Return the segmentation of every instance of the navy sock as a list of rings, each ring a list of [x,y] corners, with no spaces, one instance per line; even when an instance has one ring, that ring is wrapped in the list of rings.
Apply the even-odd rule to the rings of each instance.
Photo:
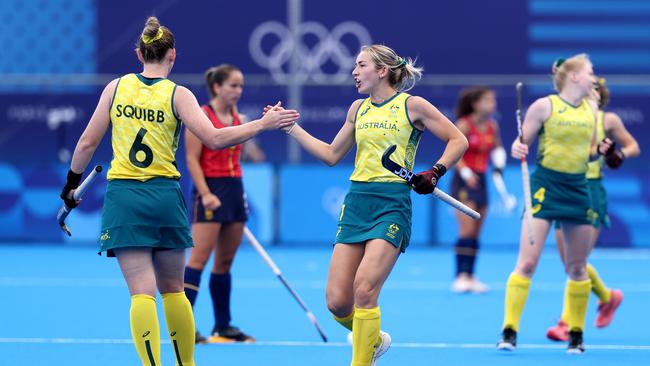
[[[469,238],[460,238],[457,242],[455,247],[456,257],[456,275],[462,273],[466,273],[471,276],[473,274],[476,255],[478,248],[478,243],[477,239]]]
[[[184,277],[184,290],[187,298],[192,306],[194,306],[198,292],[200,281],[201,275],[201,271],[194,269],[190,267],[186,267]]]
[[[215,320],[215,328],[224,328],[229,326],[231,321],[230,306],[231,282],[231,273],[219,274],[212,273],[210,279],[210,291],[213,303],[213,308]]]
[[[476,239],[470,239],[470,248],[474,251],[473,255],[470,255],[467,261],[467,267],[469,275],[472,276],[474,273],[475,264],[478,252],[478,240]]]

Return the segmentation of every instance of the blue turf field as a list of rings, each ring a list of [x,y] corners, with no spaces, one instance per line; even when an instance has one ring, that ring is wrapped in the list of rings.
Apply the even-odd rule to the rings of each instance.
[[[567,356],[562,345],[545,340],[545,329],[559,317],[564,279],[558,257],[550,247],[544,255],[533,283],[522,321],[518,350],[513,353],[500,353],[495,350],[503,314],[504,283],[516,260],[516,251],[484,251],[477,266],[481,277],[493,290],[485,295],[456,295],[449,292],[452,269],[452,252],[439,249],[413,249],[401,257],[380,298],[383,328],[391,333],[394,344],[377,365],[545,365],[647,365],[650,358],[650,321],[646,314],[650,299],[650,251],[595,251],[592,261],[608,285],[620,288],[625,292],[625,300],[612,325],[602,331],[593,326],[597,300],[591,296],[585,336],[587,351],[583,356]],[[129,296],[115,260],[97,256],[94,247],[23,245],[1,245],[0,250],[0,311],[0,365],[138,365],[139,361],[131,342],[128,316]],[[254,251],[247,247],[239,252],[234,266],[233,323],[258,338],[258,343],[249,345],[201,345],[196,350],[197,365],[268,366],[311,365],[317,366],[348,365],[351,352],[345,341],[347,332],[332,320],[325,306],[324,290],[331,247],[323,245],[322,249],[300,249],[271,248],[269,252],[286,277],[314,313],[330,339],[330,344],[324,345],[302,311]],[[195,310],[198,329],[206,333],[213,327],[208,293],[200,293]],[[170,346],[165,340],[166,326],[161,322],[163,365],[174,365]],[[159,300],[159,318],[164,319]]]

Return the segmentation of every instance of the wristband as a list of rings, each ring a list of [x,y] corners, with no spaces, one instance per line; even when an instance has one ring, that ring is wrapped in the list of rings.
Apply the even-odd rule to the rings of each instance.
[[[447,169],[446,166],[445,166],[441,163],[437,163],[432,167],[435,169],[439,172],[439,176],[437,177],[441,177],[446,173]]]
[[[473,176],[473,173],[471,169],[466,166],[464,166],[459,170],[459,174],[463,180],[467,181],[468,180]]]
[[[286,133],[288,134],[286,135],[291,135],[291,133],[297,124],[297,122],[294,122],[290,128]]]
[[[81,181],[82,175],[81,173],[75,173],[71,170],[69,170],[67,174],[65,188],[69,189],[69,190],[78,188],[79,185]]]

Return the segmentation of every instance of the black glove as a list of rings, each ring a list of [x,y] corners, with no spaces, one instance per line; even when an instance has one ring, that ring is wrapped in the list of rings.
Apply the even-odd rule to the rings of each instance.
[[[606,137],[599,143],[598,148],[598,153],[605,157],[605,162],[607,166],[613,169],[619,168],[623,162],[625,158],[625,154],[620,149],[616,149],[616,143],[611,141],[610,139]],[[603,151],[604,147],[611,142],[611,145],[607,149]]]
[[[69,193],[74,189],[78,188],[81,180],[82,174],[75,173],[71,170],[69,170],[65,186],[64,186],[60,197],[64,202],[66,206],[70,208],[74,208],[78,206],[78,203],[73,199],[68,198]]]
[[[443,164],[437,163],[431,169],[421,172],[416,175],[419,179],[418,183],[413,187],[416,193],[421,194],[429,194],[433,192],[437,184],[439,179],[445,174],[447,169]]]
[[[625,154],[619,149],[615,149],[611,154],[606,156],[605,158],[605,162],[607,166],[613,169],[617,169],[618,168],[622,165],[623,161],[625,158]]]

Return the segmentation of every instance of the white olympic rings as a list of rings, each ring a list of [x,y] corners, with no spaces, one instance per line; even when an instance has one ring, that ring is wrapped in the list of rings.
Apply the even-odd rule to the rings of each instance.
[[[297,40],[293,38],[288,28],[282,23],[275,21],[267,21],[256,27],[249,38],[249,50],[252,58],[260,66],[269,70],[275,82],[286,82],[290,80],[291,63],[293,51],[297,53],[296,77],[302,82],[309,80],[319,83],[330,81],[340,82],[350,78],[350,73],[354,65],[357,53],[362,45],[370,45],[372,41],[369,31],[362,25],[353,21],[341,22],[330,31],[320,23],[311,21],[305,22],[299,26]],[[348,38],[352,37],[358,44],[356,49],[350,49],[343,41],[344,37]],[[322,69],[326,65],[334,65],[336,70],[332,73],[328,73]],[[273,45],[269,51],[265,51],[264,46],[269,44]],[[272,40],[264,40],[271,37]],[[315,37],[316,41],[311,40]]]

